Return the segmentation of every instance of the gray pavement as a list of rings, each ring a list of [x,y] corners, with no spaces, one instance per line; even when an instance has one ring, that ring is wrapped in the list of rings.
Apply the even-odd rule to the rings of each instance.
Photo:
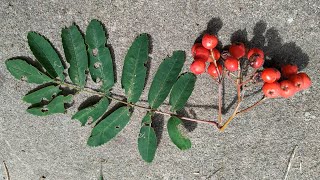
[[[236,1],[232,0],[200,1],[133,1],[119,0],[111,1],[83,0],[79,1],[39,0],[28,1],[22,0],[2,0],[0,4],[0,82],[0,161],[5,161],[12,180],[45,179],[59,180],[64,179],[98,179],[101,164],[105,179],[280,179],[284,178],[293,149],[297,146],[288,175],[288,179],[320,179],[320,100],[319,77],[320,67],[319,63],[320,41],[320,4],[319,0],[263,1]],[[312,87],[290,99],[281,99],[271,100],[233,121],[225,132],[221,133],[207,125],[198,124],[188,135],[194,146],[188,151],[179,151],[170,141],[166,128],[167,117],[158,116],[156,120],[159,130],[163,130],[160,143],[153,164],[148,164],[142,161],[137,150],[137,141],[141,119],[145,112],[139,109],[135,111],[128,126],[113,140],[107,144],[93,149],[85,144],[91,130],[90,126],[81,127],[77,121],[71,120],[72,115],[87,96],[79,94],[75,99],[74,106],[68,109],[68,113],[42,117],[37,117],[25,112],[28,104],[21,101],[21,97],[36,86],[15,80],[6,69],[4,63],[6,59],[18,56],[34,57],[27,46],[27,31],[36,31],[47,37],[63,55],[60,35],[62,27],[69,26],[74,22],[84,31],[93,17],[103,22],[108,30],[109,38],[108,43],[113,47],[117,72],[117,84],[112,91],[123,94],[120,84],[121,71],[125,54],[132,41],[139,33],[146,32],[152,37],[152,49],[150,68],[146,89],[150,87],[152,78],[163,58],[170,54],[175,50],[183,50],[187,52],[187,61],[184,67],[185,72],[192,61],[189,51],[194,42],[204,30],[217,33],[223,45],[229,44],[231,40],[245,40],[249,44],[262,47],[271,58],[294,61],[300,65],[301,69],[309,74],[313,81]],[[217,88],[208,75],[200,75],[197,81],[196,86],[185,110],[191,117],[195,116],[200,119],[211,119],[217,116],[213,106],[217,100]],[[226,97],[226,107],[233,100],[233,90]],[[7,177],[1,164],[0,177]],[[141,98],[147,100],[147,91],[145,90]],[[160,110],[168,111],[170,107],[164,106]],[[255,101],[248,98],[248,104]]]

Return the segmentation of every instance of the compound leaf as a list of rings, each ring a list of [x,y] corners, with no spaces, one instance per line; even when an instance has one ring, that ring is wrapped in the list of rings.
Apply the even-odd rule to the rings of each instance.
[[[27,102],[28,103],[34,104],[39,103],[43,100],[50,101],[54,98],[52,97],[62,91],[59,88],[59,87],[51,85],[52,86],[45,87],[34,92],[28,94],[23,97],[23,101]]]
[[[91,135],[86,143],[90,146],[98,146],[108,142],[109,141],[113,138],[126,126],[130,119],[131,114],[130,109],[130,107],[121,107],[119,108],[104,119],[95,126],[92,130]]]
[[[138,149],[141,156],[146,162],[152,162],[152,161],[154,158],[156,152],[157,144],[157,139],[156,134],[154,130],[151,126],[152,121],[150,112],[149,111],[143,119],[141,125],[142,125],[140,131],[138,141]]]
[[[125,57],[123,69],[121,82],[124,89],[127,97],[127,101],[132,103],[136,103],[141,95],[143,90],[146,76],[147,68],[145,67],[145,63],[146,63],[148,59],[149,43],[149,39],[147,34],[142,34],[136,38],[129,49]]]
[[[68,71],[71,81],[77,85],[78,85],[83,88],[85,84],[86,78],[85,70],[87,69],[88,64],[88,60],[85,43],[83,38],[79,30],[76,25],[73,25],[68,28],[66,28],[62,29],[62,40],[65,56],[67,61],[70,65]]]
[[[29,64],[25,61],[20,59],[13,59],[11,60],[7,60],[5,63],[8,70],[15,78],[21,80],[31,83],[41,84],[46,83],[54,81],[53,80],[33,66]]]
[[[31,113],[31,114],[39,116],[43,116],[50,115],[56,113],[64,113],[65,111],[64,103],[71,103],[72,101],[72,95],[65,96],[61,95],[60,95],[56,97],[46,105],[39,107],[35,107],[27,109],[27,112]]]
[[[194,88],[196,80],[196,76],[192,73],[186,73],[182,75],[181,75],[174,85],[173,86],[173,87],[170,94],[169,104],[171,105],[171,111],[177,111],[182,109],[190,96]]]
[[[48,40],[44,37],[39,34],[35,32],[29,32],[27,37],[30,48],[34,55],[42,66],[45,68],[49,75],[53,78],[58,78],[63,81],[65,77],[63,73],[64,69],[64,68],[61,61],[59,56]]]
[[[168,120],[167,127],[169,136],[171,140],[179,149],[184,150],[191,148],[191,143],[190,139],[189,139],[182,134],[179,128],[179,124],[181,127],[182,122],[180,119],[174,116],[173,116]]]
[[[81,123],[82,126],[84,126],[87,122],[90,117],[92,118],[92,122],[91,123],[95,122],[98,118],[102,116],[107,109],[109,104],[109,100],[105,97],[104,97],[96,104],[92,106],[86,108],[79,111],[74,115],[73,115],[72,119],[78,119]]]
[[[101,81],[102,83],[101,89],[104,91],[108,91],[114,84],[114,79],[113,64],[110,52],[110,50],[105,46],[107,41],[106,34],[102,25],[98,20],[92,20],[88,26],[86,32],[85,41],[86,39],[86,44],[88,45],[88,49],[87,49],[89,56],[89,69],[92,79],[96,82],[97,82]]]
[[[155,109],[159,107],[163,102],[166,98],[170,91],[173,85],[176,81],[185,61],[185,53],[182,51],[174,51],[172,56],[165,59],[160,65],[156,73],[151,85],[148,96],[148,101],[151,108]]]

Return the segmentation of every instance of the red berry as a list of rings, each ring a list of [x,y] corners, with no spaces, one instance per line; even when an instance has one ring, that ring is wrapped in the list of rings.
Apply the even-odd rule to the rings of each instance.
[[[229,53],[234,57],[238,59],[244,56],[245,54],[245,47],[243,43],[234,43],[236,44],[232,44],[229,48]]]
[[[208,49],[212,49],[216,47],[218,43],[218,39],[215,35],[205,34],[202,39],[202,44],[204,48]]]
[[[297,74],[302,78],[303,84],[304,85],[300,86],[302,90],[308,89],[312,84],[312,82],[310,78],[306,73],[301,72]]]
[[[297,65],[287,64],[285,66],[284,64],[281,68],[281,70],[282,76],[287,78],[291,76],[292,75],[297,74],[298,70],[298,69]]]
[[[193,57],[194,57],[196,53],[196,49],[199,47],[202,47],[202,44],[200,43],[195,43],[192,47],[191,52]]]
[[[302,90],[301,86],[302,88],[304,84],[303,79],[300,75],[296,74],[295,74],[291,76],[290,75],[289,79],[293,84],[296,88],[298,92],[299,91]]]
[[[216,78],[220,75],[222,74],[222,69],[223,69],[221,64],[217,64],[217,69],[214,64],[215,63],[210,63],[209,67],[207,69],[207,73],[213,77]],[[218,72],[217,70],[218,68]],[[219,74],[218,73],[219,70]]]
[[[280,84],[278,82],[275,82],[271,83],[264,83],[263,88],[262,86],[262,90],[265,96],[270,98],[274,98],[279,97],[280,93],[279,95],[280,91]]]
[[[257,57],[254,57],[250,63],[250,66],[256,69],[257,69],[263,66],[264,62],[264,59],[260,57],[256,56]]]
[[[288,80],[284,80],[280,82],[280,95],[285,98],[288,98],[293,96],[297,91],[296,87],[294,85],[291,81]]]
[[[209,50],[201,46],[199,48],[198,46],[195,50],[195,54],[194,57],[197,58],[203,59],[207,60],[208,59],[210,54]]]
[[[225,60],[224,64],[226,69],[232,72],[237,71],[238,69],[238,60],[235,58],[230,56]]]
[[[215,60],[218,60],[220,57],[220,52],[216,49],[212,49],[214,56]],[[208,59],[208,62],[213,62],[213,60],[211,56],[211,54]]]
[[[253,55],[258,56],[262,58],[264,58],[264,53],[261,49],[257,48],[253,48],[249,50],[247,56],[248,59],[250,59]]]
[[[279,71],[277,69],[273,68],[267,68],[263,70],[261,74],[261,77],[264,82],[268,83],[272,83],[280,79],[281,75]]]
[[[204,61],[200,60],[196,60],[190,65],[190,69],[192,73],[197,74],[195,75],[202,74],[204,72],[205,72],[206,65]]]

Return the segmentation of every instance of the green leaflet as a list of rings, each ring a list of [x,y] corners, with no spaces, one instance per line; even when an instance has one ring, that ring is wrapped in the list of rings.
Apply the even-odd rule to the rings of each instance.
[[[101,81],[102,83],[101,89],[106,92],[107,91],[114,85],[114,79],[113,64],[111,56],[109,49],[105,46],[107,40],[106,37],[106,33],[103,28],[102,24],[97,20],[92,20],[87,28],[86,33],[85,39],[88,46],[87,50],[89,55],[89,68],[92,79],[96,82],[97,82]]]
[[[155,109],[159,107],[163,102],[166,98],[170,91],[173,85],[176,81],[185,61],[185,53],[182,51],[174,51],[172,56],[165,59],[160,65],[156,73],[150,88],[148,96],[148,101],[151,108]]]
[[[127,101],[131,103],[136,103],[139,99],[142,93],[144,86],[146,76],[146,72],[147,70],[145,66],[146,61],[147,63],[148,57],[149,39],[147,34],[140,34],[142,35],[138,36],[132,44],[127,53],[125,58],[124,63],[121,82],[124,89],[127,97]]]
[[[194,88],[196,80],[196,76],[192,73],[186,73],[182,75],[181,75],[174,85],[171,91],[170,96],[169,103],[171,106],[171,111],[177,111],[182,109],[190,96]]]
[[[179,118],[172,116],[168,121],[167,125],[167,129],[171,140],[179,149],[184,150],[191,148],[191,141],[187,138],[183,136],[178,127],[182,122]]]
[[[152,162],[152,161],[154,158],[156,152],[157,144],[157,138],[154,130],[151,126],[152,121],[150,112],[148,112],[141,122],[142,126],[140,130],[138,141],[138,149],[141,156],[146,162]]]
[[[33,104],[40,103],[42,100],[51,101],[54,95],[58,95],[57,94],[62,91],[59,88],[59,87],[51,85],[52,86],[45,87],[34,92],[28,94],[23,97],[23,101]]]
[[[86,48],[83,37],[82,36],[76,25],[72,25],[71,27],[62,29],[62,40],[65,56],[67,61],[70,65],[69,69],[68,70],[71,81],[77,85],[78,85],[83,88],[85,85],[86,77],[85,70],[87,69],[88,63],[88,59],[87,55]]]
[[[11,60],[7,60],[5,63],[8,70],[15,78],[21,80],[31,83],[41,84],[46,83],[54,81],[46,75],[41,72],[36,68],[25,61],[20,59],[13,59]]]
[[[95,122],[96,120],[104,114],[107,109],[109,104],[109,100],[105,97],[104,97],[96,104],[90,107],[88,107],[79,111],[74,115],[73,115],[72,119],[78,119],[81,123],[82,126],[84,126],[87,122],[90,117],[92,118],[92,122],[91,123]]]
[[[65,111],[64,103],[71,103],[72,101],[72,95],[65,96],[61,95],[56,97],[46,105],[39,107],[35,107],[28,109],[27,108],[27,112],[31,113],[31,114],[39,116],[43,116],[50,115],[56,113],[64,113]]]
[[[91,135],[86,143],[90,146],[98,146],[103,144],[109,141],[113,138],[126,126],[130,119],[131,114],[130,109],[130,107],[121,107],[116,110],[113,112],[107,117],[97,124],[92,130]]]
[[[63,73],[64,69],[59,56],[55,50],[49,42],[49,41],[39,34],[35,32],[29,32],[27,37],[30,48],[34,55],[40,63],[46,70],[51,77],[53,78],[57,78],[57,77],[62,81],[63,81],[65,77]]]

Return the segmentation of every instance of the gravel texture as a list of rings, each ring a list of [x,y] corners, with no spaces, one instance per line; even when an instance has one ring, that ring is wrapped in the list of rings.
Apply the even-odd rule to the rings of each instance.
[[[97,179],[101,166],[105,179],[280,179],[284,178],[292,152],[296,146],[295,155],[292,159],[288,179],[320,179],[320,100],[319,77],[320,67],[319,63],[320,41],[320,4],[319,0],[263,1],[236,0],[194,1],[155,1],[119,0],[109,1],[87,0],[72,1],[46,0],[1,0],[0,7],[0,96],[1,101],[0,114],[0,160],[6,163],[12,180],[38,179],[42,178],[55,180],[68,179]],[[138,34],[146,31],[152,38],[152,48],[150,68],[146,89],[150,87],[151,81],[161,61],[175,50],[184,50],[187,54],[187,60],[183,71],[187,71],[191,62],[190,47],[204,30],[218,35],[223,46],[233,41],[243,41],[249,45],[263,48],[268,56],[278,61],[296,62],[301,69],[309,74],[313,81],[313,87],[289,99],[279,99],[269,100],[264,104],[234,120],[223,134],[211,126],[202,124],[192,125],[187,134],[193,142],[191,150],[181,151],[172,144],[166,130],[167,117],[157,116],[155,120],[158,134],[161,138],[153,163],[149,164],[142,161],[137,150],[137,141],[141,119],[145,112],[140,109],[136,109],[127,127],[114,139],[107,144],[96,148],[87,147],[86,142],[91,130],[90,126],[81,127],[79,122],[71,120],[71,116],[88,96],[79,94],[74,100],[74,104],[66,114],[60,114],[44,117],[37,117],[25,112],[28,105],[21,100],[24,94],[37,86],[18,81],[5,69],[4,61],[10,58],[20,56],[34,58],[28,47],[26,35],[30,31],[36,31],[47,37],[63,56],[60,34],[63,27],[76,23],[83,32],[92,18],[98,19],[104,23],[109,35],[108,43],[112,46],[115,60],[118,84],[112,90],[119,94],[123,94],[120,84],[121,71],[124,57],[129,46]],[[211,119],[216,117],[217,88],[208,75],[200,75],[197,81],[195,89],[184,111],[191,117],[202,119]],[[226,96],[226,108],[235,96],[231,89]],[[145,90],[141,98],[146,101],[148,91]],[[6,177],[2,163],[0,176]],[[160,110],[169,111],[169,106],[163,106]],[[253,103],[254,99],[248,97],[248,104]],[[260,94],[254,97],[259,98]]]

